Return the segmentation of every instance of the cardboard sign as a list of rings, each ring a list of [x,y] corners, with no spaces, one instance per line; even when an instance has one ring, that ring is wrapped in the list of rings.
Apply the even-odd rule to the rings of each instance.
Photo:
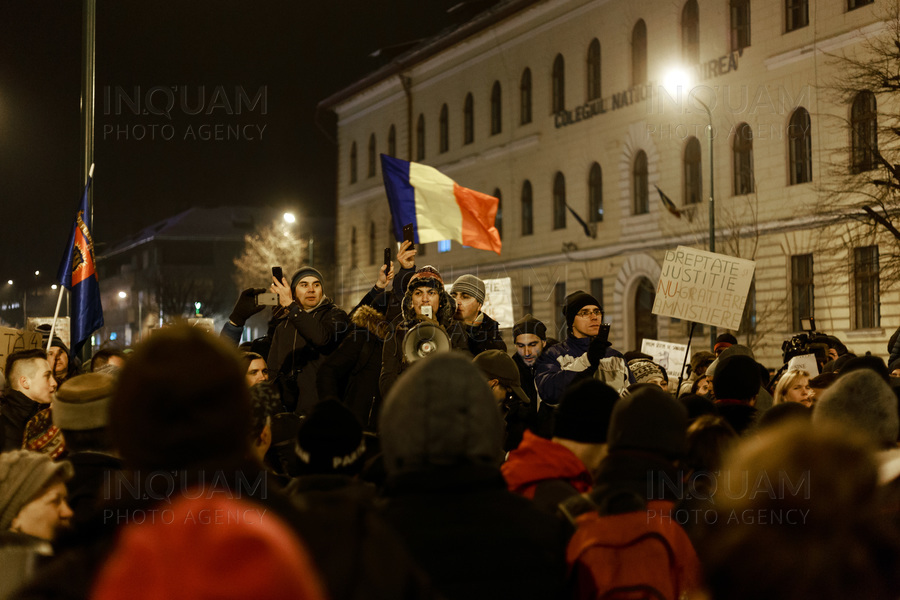
[[[652,356],[654,361],[665,369],[670,379],[678,379],[683,363],[687,368],[690,364],[689,360],[685,365],[685,358],[689,350],[687,345],[648,339],[643,339],[642,343],[641,352]]]
[[[5,368],[6,358],[12,353],[18,351],[32,349],[40,349],[42,337],[38,333],[10,328],[0,327],[0,372]]]
[[[691,321],[731,330],[738,330],[755,268],[755,262],[678,245],[675,250],[666,251],[652,311],[653,314]]]
[[[512,301],[512,293],[511,278],[505,277],[506,278],[488,279],[483,280],[485,287],[485,300],[482,307],[482,311],[493,319],[498,322],[500,328],[512,328],[515,322]]]
[[[57,317],[56,324],[54,331],[54,335],[60,338],[68,348],[71,348],[70,329],[70,321],[69,317]],[[53,322],[53,317],[29,317],[27,320],[26,329],[29,331],[35,331],[38,326],[45,325],[52,328]],[[46,350],[46,346],[43,348]]]

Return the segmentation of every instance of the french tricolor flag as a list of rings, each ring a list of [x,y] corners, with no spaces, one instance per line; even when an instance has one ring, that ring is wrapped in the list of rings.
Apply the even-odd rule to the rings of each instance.
[[[501,242],[499,233],[494,224],[499,202],[495,197],[462,187],[434,168],[426,165],[402,160],[381,154],[381,160],[384,183],[393,219],[397,239],[402,239],[402,229],[404,225],[413,223],[416,243],[426,243],[452,239],[470,247],[501,252]]]

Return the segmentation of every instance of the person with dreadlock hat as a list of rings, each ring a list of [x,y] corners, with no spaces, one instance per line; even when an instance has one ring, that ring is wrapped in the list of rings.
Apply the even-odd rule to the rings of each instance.
[[[393,333],[385,341],[382,356],[382,364],[379,384],[382,397],[385,397],[401,372],[409,365],[403,354],[403,345],[406,334],[414,327],[423,321],[431,321],[443,329],[449,336],[452,348],[468,352],[467,338],[454,317],[456,310],[456,304],[452,297],[444,290],[444,283],[440,273],[435,267],[428,265],[416,270],[409,279],[401,303],[401,313],[392,321]]]

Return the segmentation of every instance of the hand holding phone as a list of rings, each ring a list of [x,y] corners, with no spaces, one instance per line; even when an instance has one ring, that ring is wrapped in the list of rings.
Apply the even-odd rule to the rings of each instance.
[[[409,250],[414,249],[414,227],[412,223],[410,223],[403,226],[403,241],[409,241],[411,245],[410,244]]]
[[[273,266],[272,269],[272,274],[274,278],[278,281],[278,283],[283,285],[283,271],[281,266]]]
[[[383,254],[383,270],[386,275],[390,272],[392,257],[391,247],[385,247]]]

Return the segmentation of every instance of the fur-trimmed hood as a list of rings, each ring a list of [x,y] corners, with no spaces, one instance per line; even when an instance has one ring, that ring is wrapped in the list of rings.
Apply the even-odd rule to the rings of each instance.
[[[456,311],[456,302],[445,290],[442,285],[431,285],[436,280],[422,280],[420,281],[413,281],[404,294],[401,306],[403,323],[408,327],[412,327],[420,321],[412,306],[412,294],[415,288],[424,285],[431,287],[437,287],[440,291],[440,300],[435,320],[443,327],[448,330],[453,321],[454,315]]]
[[[382,340],[386,339],[390,332],[390,323],[386,321],[383,314],[372,307],[367,305],[362,305],[357,308],[351,316],[351,322],[358,327],[364,328]]]

